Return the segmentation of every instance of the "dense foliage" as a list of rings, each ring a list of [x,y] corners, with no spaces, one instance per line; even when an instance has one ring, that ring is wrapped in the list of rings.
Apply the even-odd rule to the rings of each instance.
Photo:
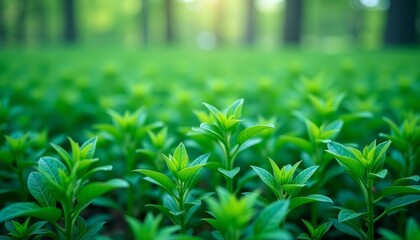
[[[418,100],[420,89],[420,54],[404,51],[327,55],[289,52],[279,53],[223,51],[218,52],[196,53],[170,49],[165,52],[150,49],[142,52],[85,51],[76,49],[47,51],[5,51],[0,57],[0,135],[0,192],[0,239],[230,239],[415,239],[420,239],[419,219],[420,107]]]

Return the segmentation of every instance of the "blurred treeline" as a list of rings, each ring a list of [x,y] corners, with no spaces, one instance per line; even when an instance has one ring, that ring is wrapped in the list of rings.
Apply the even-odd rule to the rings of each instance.
[[[0,0],[0,46],[5,47],[61,45],[63,44],[137,46],[193,46],[206,49],[237,46],[277,47],[290,45],[334,51],[351,47],[364,48],[377,48],[390,45],[417,45],[420,31],[419,8],[419,0]]]

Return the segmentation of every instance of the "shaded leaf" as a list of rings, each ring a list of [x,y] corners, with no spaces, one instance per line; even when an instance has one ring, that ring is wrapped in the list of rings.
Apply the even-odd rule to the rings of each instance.
[[[357,218],[367,213],[363,212],[356,212],[350,209],[339,207],[340,211],[338,215],[338,221],[342,222],[351,220],[352,219]]]
[[[254,229],[253,229],[255,234],[260,234],[265,232],[269,232],[278,229],[280,224],[283,220],[287,214],[289,206],[289,201],[281,200],[277,200],[277,201],[271,204],[264,208],[257,218],[255,222]]]
[[[233,179],[240,170],[240,167],[237,167],[231,170],[228,170],[220,168],[218,168],[218,171],[225,175],[226,176],[231,179]]]
[[[274,126],[273,124],[269,124],[267,125],[258,125],[249,127],[241,131],[238,135],[236,139],[238,144],[240,145],[260,132],[267,129],[274,128]]]
[[[28,178],[27,182],[28,188],[31,194],[38,202],[42,207],[55,207],[55,200],[54,200],[45,183],[42,178],[41,174],[37,172],[31,172]]]
[[[0,223],[8,220],[23,216],[39,218],[50,222],[54,222],[58,220],[61,216],[61,210],[57,208],[53,207],[44,207],[42,208],[38,205],[34,203],[30,202],[22,202],[18,203],[15,203],[7,206],[0,210]]]
[[[149,181],[152,180],[151,182],[159,185],[164,188],[169,192],[176,187],[175,183],[167,176],[166,175],[159,172],[154,171],[150,170],[142,169],[134,170],[134,171],[139,172],[147,176],[149,178],[144,178]]]
[[[302,197],[296,197],[291,199],[290,204],[290,210],[294,209],[302,205],[314,202],[324,202],[333,204],[333,202],[329,197],[319,194],[312,194]]]

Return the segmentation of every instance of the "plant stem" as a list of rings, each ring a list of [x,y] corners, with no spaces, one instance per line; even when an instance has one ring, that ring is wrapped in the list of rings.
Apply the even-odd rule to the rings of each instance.
[[[178,209],[179,211],[183,211],[184,210],[184,206],[185,200],[186,195],[184,191],[183,185],[179,180],[179,184],[180,184],[178,189],[179,193],[178,204]],[[185,212],[181,214],[178,217],[180,225],[180,233],[183,234],[186,232],[185,220],[184,215],[185,217]]]
[[[366,190],[366,195],[367,213],[367,217],[368,235],[368,239],[370,240],[374,240],[374,214],[373,195],[372,189],[373,187],[373,181],[369,179],[368,180],[368,187]]]
[[[223,143],[224,146],[222,147],[224,150],[225,157],[226,163],[226,167],[225,165],[226,170],[231,171],[233,168],[233,160],[234,160],[231,155],[230,138],[230,134],[229,132],[225,132],[224,136],[225,140]],[[228,191],[232,193],[233,191],[233,179],[226,176],[226,187]]]
[[[127,214],[130,216],[134,216],[135,214],[133,213],[134,203],[134,196],[133,187],[131,183],[129,183],[129,186],[127,190]],[[134,168],[134,162],[135,156],[132,152],[134,151],[130,151],[130,148],[126,148],[124,152],[124,156],[125,155],[127,160],[127,164],[126,175],[127,177],[131,175]]]
[[[72,202],[71,200],[66,202],[69,202],[63,205],[63,209],[65,220],[65,231],[66,239],[69,240],[73,240],[73,223],[71,214],[72,210]]]

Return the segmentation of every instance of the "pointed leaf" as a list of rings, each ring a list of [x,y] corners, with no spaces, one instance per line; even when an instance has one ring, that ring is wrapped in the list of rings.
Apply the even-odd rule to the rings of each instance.
[[[291,199],[290,204],[290,210],[291,210],[300,206],[306,204],[314,202],[324,202],[333,204],[333,201],[328,197],[323,195],[317,194],[313,194],[303,197],[296,197]]]
[[[383,189],[382,194],[384,197],[387,196],[401,194],[420,194],[420,186],[418,185],[414,185],[410,186],[391,186]]]
[[[153,180],[151,182],[159,185],[165,189],[169,192],[176,187],[175,183],[167,176],[166,175],[159,172],[154,171],[150,170],[142,169],[134,170],[134,171],[139,172],[147,176],[146,180],[151,181],[149,180]]]
[[[244,143],[247,140],[251,138],[255,135],[262,131],[267,129],[274,128],[274,126],[273,124],[269,124],[267,125],[258,125],[249,127],[241,131],[238,135],[236,139],[238,144],[240,145]]]
[[[389,213],[395,210],[404,206],[412,204],[418,202],[416,201],[420,201],[420,195],[407,195],[409,196],[405,196],[397,198],[391,201],[386,207],[384,211],[385,212]]]
[[[187,167],[189,160],[186,149],[183,143],[180,143],[175,150],[174,154],[173,156],[175,160],[173,161],[177,161],[179,166],[180,171],[181,170]]]
[[[82,158],[87,159],[93,158],[95,152],[97,140],[98,140],[98,137],[95,137],[88,140],[84,143],[83,144],[80,148],[82,153]]]
[[[289,201],[281,200],[277,200],[277,201],[264,208],[259,215],[255,222],[254,229],[253,229],[255,234],[259,234],[267,232],[273,231],[279,228],[280,222],[282,222],[286,215],[288,211],[289,205]]]
[[[335,142],[330,142],[332,143],[328,143],[328,150],[325,150],[328,152],[333,155],[341,166],[352,176],[357,178],[358,179],[362,179],[365,173],[365,169],[363,165],[359,161],[354,153],[346,147],[345,146]]]
[[[12,219],[23,216],[29,217],[33,217],[45,220],[50,222],[54,222],[58,220],[61,216],[61,210],[57,208],[53,207],[44,207],[42,208],[38,205],[34,203],[30,202],[22,202],[18,203],[15,203],[7,206],[0,210],[0,223]]]
[[[357,218],[367,213],[363,212],[356,212],[353,210],[345,208],[341,208],[340,206],[340,211],[338,215],[338,221],[342,222],[351,220],[352,219]]]
[[[310,152],[309,153],[313,151],[311,143],[307,140],[299,137],[287,135],[283,135],[281,136],[280,136],[277,142],[277,144],[281,146],[282,145],[286,143],[290,143],[295,145],[296,146],[300,149],[306,152]]]
[[[418,175],[414,175],[412,176],[396,179],[397,180],[393,181],[392,185],[394,186],[399,185],[405,182],[409,181],[413,181],[418,182],[420,179],[420,177]]]
[[[374,178],[376,177],[379,178],[383,179],[387,174],[388,170],[387,172],[387,169],[384,169],[376,173],[369,173],[369,177]]]
[[[42,157],[38,162],[38,169],[43,172],[47,174],[52,177],[53,181],[54,179],[56,183],[60,183],[59,170],[60,169],[64,171],[65,172],[67,172],[67,170],[65,166],[58,160],[54,158],[50,157]]]
[[[38,202],[42,207],[55,207],[55,201],[42,178],[41,174],[37,172],[31,172],[28,178],[27,182],[28,188],[31,194]]]
[[[120,179],[112,179],[106,182],[94,182],[86,184],[80,191],[77,195],[76,197],[78,202],[76,207],[76,211],[80,211],[86,207],[95,199],[112,190],[119,188],[124,188],[128,187],[128,183],[124,180]]]
[[[305,184],[309,179],[315,172],[318,168],[320,166],[314,165],[316,166],[312,166],[301,171],[294,179],[294,183],[299,184]]]
[[[233,179],[240,170],[240,167],[237,167],[231,170],[228,170],[220,168],[218,168],[218,171],[225,175],[226,176],[231,179]]]
[[[192,179],[201,169],[204,165],[205,164],[198,164],[193,166],[185,168],[178,172],[178,177],[181,181],[186,182],[189,180],[193,180]]]
[[[353,226],[349,224],[340,222],[337,220],[333,220],[333,224],[335,228],[341,232],[342,232],[349,235],[356,237],[359,239],[363,239],[363,237],[359,231]]]
[[[280,193],[279,192],[277,189],[277,183],[272,174],[265,170],[265,169],[255,166],[251,166],[253,170],[257,173],[260,178],[269,188],[276,196],[279,196]]]

